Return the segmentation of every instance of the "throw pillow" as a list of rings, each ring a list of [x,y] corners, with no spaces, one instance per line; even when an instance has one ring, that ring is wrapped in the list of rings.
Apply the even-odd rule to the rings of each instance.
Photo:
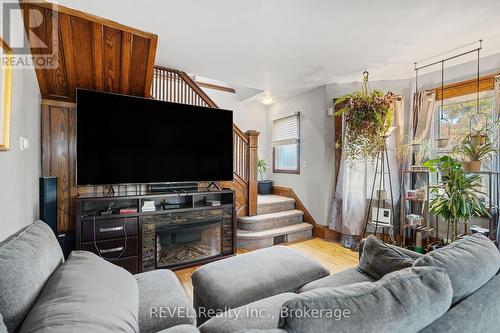
[[[444,270],[436,267],[413,267],[388,274],[376,282],[363,282],[336,288],[321,288],[302,293],[292,300],[286,301],[283,307],[278,327],[289,333],[316,332],[402,332],[409,333],[418,332],[443,315],[450,307],[453,292],[449,278]]]
[[[412,266],[415,260],[396,248],[386,244],[373,235],[367,237],[365,242],[359,264],[359,268],[368,276],[375,280],[379,280],[386,274]]]

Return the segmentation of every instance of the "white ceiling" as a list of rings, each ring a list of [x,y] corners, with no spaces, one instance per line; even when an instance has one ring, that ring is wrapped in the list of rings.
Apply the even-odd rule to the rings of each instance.
[[[358,80],[363,70],[368,69],[372,80],[408,78],[413,75],[413,63],[479,39],[484,39],[482,56],[500,52],[500,0],[423,0],[415,1],[393,0],[229,0],[59,0],[60,4],[120,22],[159,35],[159,41],[156,63],[180,69],[190,73],[248,87],[269,91],[304,90],[330,82],[346,82]]]

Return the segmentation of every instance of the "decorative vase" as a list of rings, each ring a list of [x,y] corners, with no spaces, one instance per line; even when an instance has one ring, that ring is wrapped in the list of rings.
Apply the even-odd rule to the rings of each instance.
[[[467,172],[479,172],[481,169],[481,161],[464,161],[463,164],[463,170]]]
[[[260,180],[262,181],[258,181],[258,194],[267,195],[272,194],[273,185],[273,181],[271,180]]]

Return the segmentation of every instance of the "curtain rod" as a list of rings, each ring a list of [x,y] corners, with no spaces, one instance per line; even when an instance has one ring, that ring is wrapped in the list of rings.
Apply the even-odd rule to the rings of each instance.
[[[414,70],[416,71],[433,66],[460,57],[464,56],[468,54],[476,52],[482,50],[482,39],[480,39],[479,41],[478,39],[479,45],[480,46],[476,48],[447,58],[442,59],[438,61],[418,67],[417,66],[418,62],[414,62],[415,66]]]

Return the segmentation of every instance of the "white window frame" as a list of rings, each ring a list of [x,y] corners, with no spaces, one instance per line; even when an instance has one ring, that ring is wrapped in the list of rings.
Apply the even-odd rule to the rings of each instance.
[[[273,162],[273,173],[300,174],[300,112],[297,112],[291,115],[273,120],[272,128]],[[277,167],[278,163],[277,158],[277,147],[287,145],[291,145],[295,144],[297,148],[297,167],[294,169],[281,169]],[[276,128],[281,125],[284,127],[280,132],[277,132]]]

